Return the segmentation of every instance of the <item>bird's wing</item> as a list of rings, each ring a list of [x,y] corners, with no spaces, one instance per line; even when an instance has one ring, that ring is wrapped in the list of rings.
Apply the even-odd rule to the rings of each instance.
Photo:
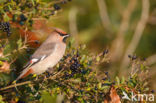
[[[43,56],[47,56],[54,52],[56,45],[56,43],[43,43],[35,52],[31,57],[32,59],[35,58],[42,58]]]
[[[39,47],[31,57],[31,59],[24,67],[24,69],[21,74],[16,80],[18,80],[25,77],[33,72],[32,68],[31,67],[35,64],[49,56],[51,54],[52,54],[56,47],[56,43],[45,43]]]

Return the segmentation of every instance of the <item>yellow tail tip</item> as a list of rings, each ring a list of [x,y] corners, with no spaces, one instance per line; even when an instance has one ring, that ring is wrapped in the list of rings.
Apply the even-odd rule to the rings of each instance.
[[[33,76],[35,78],[37,75],[38,74],[33,74],[32,78]]]

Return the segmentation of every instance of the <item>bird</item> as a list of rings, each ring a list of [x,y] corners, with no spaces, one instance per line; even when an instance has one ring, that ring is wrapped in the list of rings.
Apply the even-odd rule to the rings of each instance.
[[[31,57],[30,61],[23,67],[24,69],[21,73],[17,78],[15,81],[20,80],[18,79],[22,79],[26,77],[30,74],[34,74],[39,75],[43,73],[48,70],[48,69],[53,67],[60,61],[64,54],[66,49],[66,40],[69,36],[69,34],[68,34],[62,30],[58,28],[52,28],[54,29],[51,33],[47,38],[39,47],[33,54]]]

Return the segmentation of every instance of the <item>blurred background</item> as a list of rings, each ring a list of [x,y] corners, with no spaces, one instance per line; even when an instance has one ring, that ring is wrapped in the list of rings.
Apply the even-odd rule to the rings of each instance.
[[[72,35],[75,40],[75,47],[79,44],[86,44],[88,51],[94,53],[98,53],[105,49],[108,49],[110,57],[111,58],[110,63],[106,64],[101,64],[99,72],[108,71],[112,78],[116,76],[123,77],[121,76],[126,76],[130,73],[130,69],[129,65],[130,61],[130,57],[133,59],[138,58],[146,60],[149,66],[150,70],[149,77],[152,88],[156,88],[155,78],[156,76],[156,18],[156,0],[72,0],[72,2],[68,3],[63,7],[62,11],[55,16],[52,16],[48,25],[51,26],[62,28],[67,31]]]

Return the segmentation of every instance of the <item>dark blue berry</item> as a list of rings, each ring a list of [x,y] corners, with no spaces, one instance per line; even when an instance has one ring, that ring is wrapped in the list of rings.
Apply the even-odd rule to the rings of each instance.
[[[20,17],[21,22],[22,21],[26,21],[28,19],[24,16],[26,15],[21,14]]]
[[[105,51],[104,49],[103,55],[107,54],[109,52],[107,48]]]
[[[137,59],[137,56],[133,56],[132,59],[133,60]]]
[[[133,56],[129,55],[127,56],[130,58]]]
[[[36,44],[37,44],[41,43],[37,40],[34,40],[35,45]]]
[[[56,4],[54,4],[54,9],[56,10],[60,10],[62,8]]]
[[[19,22],[20,25],[24,25],[24,22],[22,21]]]

